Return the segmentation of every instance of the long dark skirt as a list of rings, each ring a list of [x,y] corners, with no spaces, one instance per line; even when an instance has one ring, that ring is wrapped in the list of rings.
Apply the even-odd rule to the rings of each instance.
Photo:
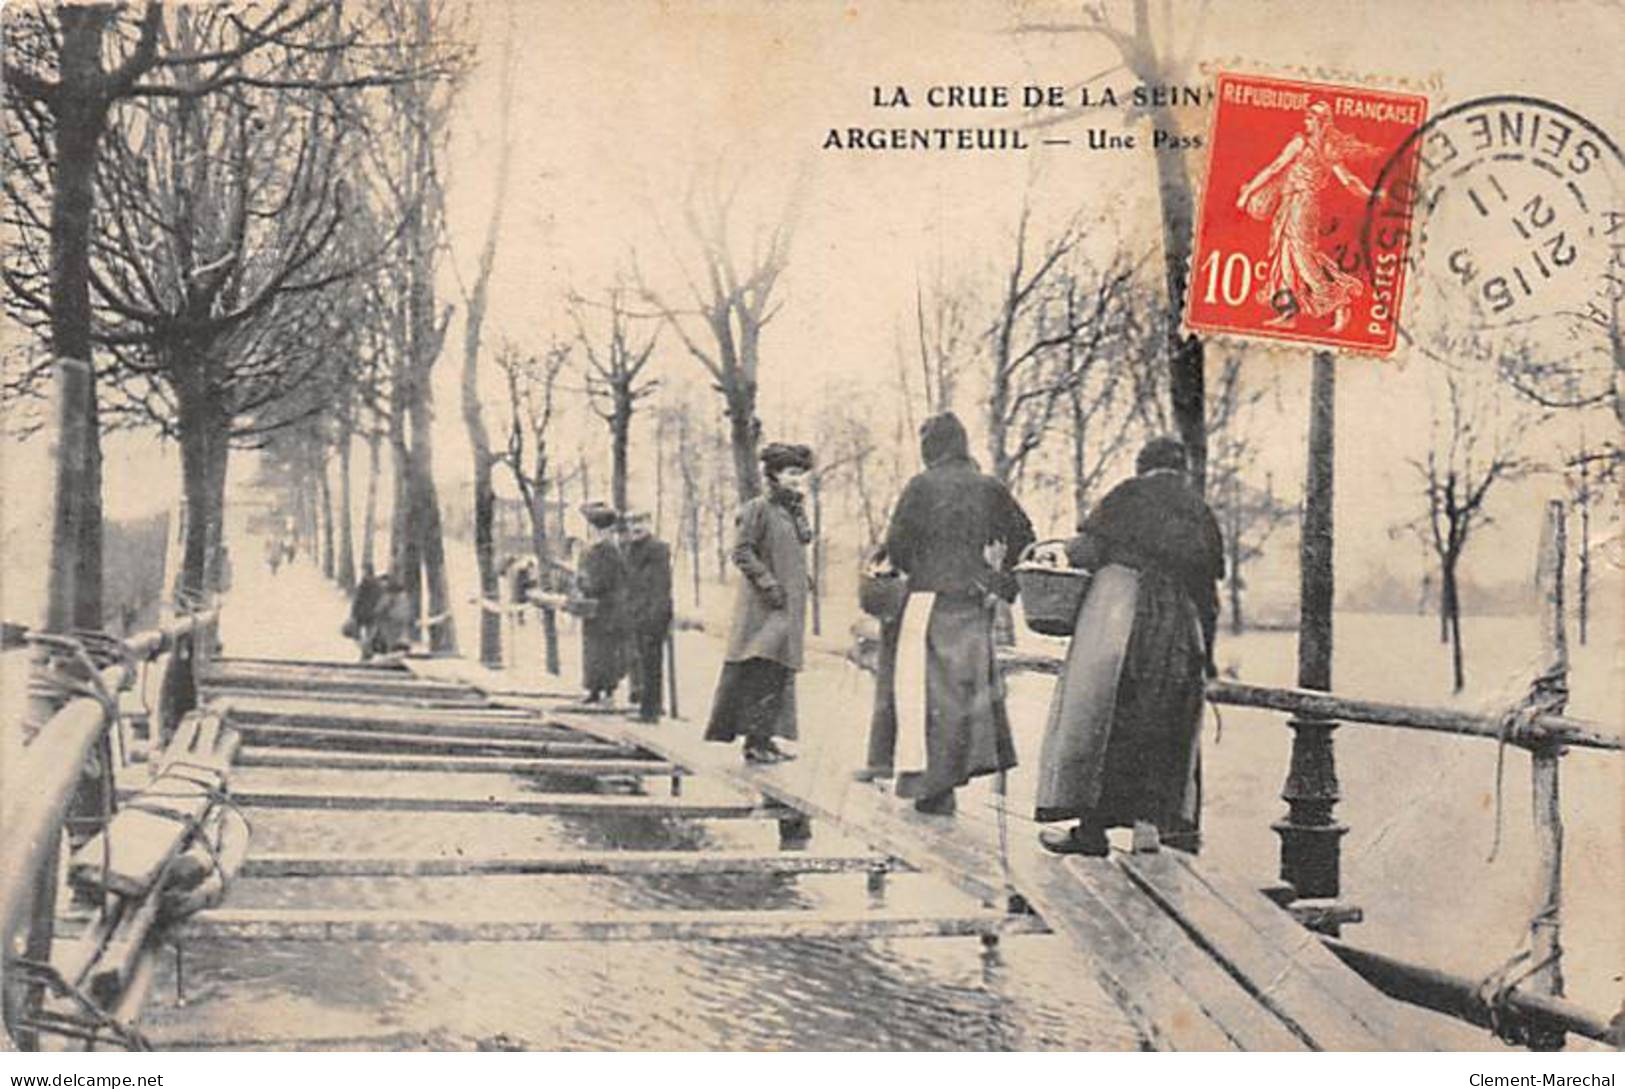
[[[583,662],[583,687],[590,692],[611,692],[617,687],[625,672],[624,664],[626,635],[619,624],[613,620],[593,617],[582,620]]]
[[[742,661],[724,663],[704,739],[709,741],[728,742],[743,736],[765,741],[776,736],[794,740],[797,736],[794,680],[796,672],[778,662],[761,658],[753,658]]]
[[[1204,688],[1204,650],[1194,607],[1176,583],[1155,571],[1134,572],[1109,566],[1098,575],[1082,610],[1065,670],[1055,689],[1041,763],[1036,816],[1041,822],[1077,818],[1105,827],[1130,827],[1138,820],[1152,821],[1167,838],[1190,834],[1199,828],[1200,795],[1199,736]]]
[[[926,708],[925,743],[927,766],[923,772],[903,773],[897,782],[897,794],[904,797],[929,797],[963,786],[975,777],[1014,767],[1017,759],[994,654],[992,616],[982,599],[938,594],[935,599],[926,627]]]

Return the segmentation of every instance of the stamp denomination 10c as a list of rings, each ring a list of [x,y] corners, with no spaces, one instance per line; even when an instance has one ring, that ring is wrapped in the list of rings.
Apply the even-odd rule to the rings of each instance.
[[[1396,245],[1375,254],[1362,244],[1362,227],[1384,163],[1389,183],[1411,187],[1418,151],[1411,137],[1426,121],[1427,101],[1419,95],[1276,78],[1223,73],[1218,76],[1206,182],[1196,230],[1185,324],[1194,331],[1327,346],[1383,356],[1395,349],[1407,264],[1404,246],[1410,236],[1409,221],[1390,221]],[[1410,203],[1393,204],[1393,216],[1409,217]]]

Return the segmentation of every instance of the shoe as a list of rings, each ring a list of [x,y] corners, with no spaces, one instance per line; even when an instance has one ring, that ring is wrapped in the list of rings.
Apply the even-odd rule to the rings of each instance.
[[[853,773],[852,778],[855,782],[866,783],[881,780],[888,780],[894,777],[894,769],[886,768],[882,769],[872,768],[863,768]]]
[[[779,749],[771,740],[764,744],[764,750],[777,762],[788,762],[796,759],[796,754]]]
[[[657,724],[660,720],[660,715],[657,713],[649,713],[639,712],[636,716],[636,720],[643,724]]]
[[[930,815],[953,815],[956,811],[956,800],[953,791],[947,791],[942,793],[919,798],[914,803],[915,810],[920,813]]]
[[[747,746],[744,750],[743,755],[746,763],[760,765],[769,765],[782,762],[783,754],[776,750],[762,747]]]
[[[580,702],[584,705],[593,705],[598,704],[601,700],[601,695],[596,691],[589,691]]]
[[[1131,847],[1133,853],[1156,853],[1160,850],[1161,842],[1159,830],[1153,822],[1141,820],[1134,823]]]
[[[1048,851],[1059,854],[1075,854],[1093,857],[1105,857],[1109,851],[1109,844],[1104,829],[1085,830],[1082,825],[1076,825],[1071,828],[1044,828],[1039,833],[1040,844]]]

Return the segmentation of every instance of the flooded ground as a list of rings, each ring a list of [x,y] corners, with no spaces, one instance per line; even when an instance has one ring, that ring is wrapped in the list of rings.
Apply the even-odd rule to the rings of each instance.
[[[916,939],[874,942],[407,944],[188,943],[179,1002],[173,961],[166,962],[144,1021],[160,1047],[314,1048],[813,1049],[1121,1049],[1142,1046],[1137,1034],[1093,982],[1060,971],[1058,937],[1015,937],[990,961],[974,939]],[[1366,911],[1348,940],[1476,979],[1489,974],[1520,948],[1535,892],[1527,756],[1508,748],[1497,792],[1497,745],[1486,741],[1349,725],[1336,735],[1344,840],[1344,895]],[[360,908],[397,911],[466,906],[470,914],[538,917],[663,908],[857,908],[874,903],[861,874],[782,877],[484,877],[476,879],[313,879],[237,882],[231,906]],[[287,812],[259,811],[255,815],[255,851],[500,853],[581,848],[773,849],[772,822]],[[1570,997],[1603,1014],[1620,1006],[1625,933],[1618,890],[1625,887],[1625,763],[1618,756],[1577,750],[1562,765],[1565,821],[1564,968]],[[1258,885],[1275,879],[1280,787],[1291,745],[1284,715],[1225,708],[1222,739],[1211,713],[1206,726],[1206,857]],[[1446,656],[1429,617],[1338,615],[1337,690],[1389,700],[1448,705]],[[347,659],[339,597],[303,563],[278,575],[240,571],[237,601],[298,600],[299,609],[234,609],[223,624],[228,654]],[[814,654],[799,684],[803,731],[823,733],[833,754],[859,751],[868,719],[870,678],[832,655]],[[1460,705],[1494,711],[1519,695],[1533,665],[1534,621],[1477,618],[1466,625],[1470,694]],[[1603,621],[1591,646],[1575,649],[1572,712],[1620,729],[1618,623]],[[1009,693],[1023,765],[1011,776],[1012,835],[1026,835],[1038,736],[1050,680],[1016,677]],[[1294,634],[1253,633],[1221,642],[1219,662],[1256,684],[1292,681]],[[683,711],[690,718],[705,714],[720,655],[713,634],[686,633],[679,639]],[[886,906],[971,904],[925,876],[894,876],[887,881]],[[535,624],[519,630],[517,675],[540,680]],[[962,814],[994,804],[987,785],[964,791]],[[820,825],[813,849],[857,849]],[[493,789],[580,789],[585,782],[530,782]],[[565,630],[565,677],[574,676],[575,633]],[[843,633],[851,617],[834,608],[824,630]],[[713,613],[726,609],[726,591],[711,590]],[[463,621],[464,644],[473,639],[472,615]]]

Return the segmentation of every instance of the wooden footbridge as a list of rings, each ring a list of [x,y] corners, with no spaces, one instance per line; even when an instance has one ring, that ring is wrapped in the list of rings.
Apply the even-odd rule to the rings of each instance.
[[[1117,1001],[1149,1046],[1160,1049],[1407,1050],[1440,1046],[1437,1028],[1372,987],[1270,898],[1195,860],[1174,852],[1063,859],[1046,855],[1026,835],[1000,840],[997,813],[933,818],[815,758],[762,768],[744,765],[733,748],[705,744],[692,723],[644,725],[541,691],[514,691],[508,678],[453,659],[385,665],[222,659],[199,674],[201,704],[152,763],[148,782],[122,790],[124,804],[104,833],[79,848],[68,870],[74,883],[117,904],[73,933],[59,934],[52,956],[54,991],[21,1026],[93,1043],[140,1040],[132,1027],[152,978],[169,874],[213,800],[250,812],[263,808],[434,814],[465,812],[588,817],[635,814],[681,820],[777,821],[781,850],[763,852],[613,850],[491,855],[472,842],[441,853],[403,855],[235,851],[218,845],[210,862],[227,876],[269,879],[571,874],[866,873],[874,893],[868,909],[843,913],[797,910],[652,911],[557,918],[516,910],[505,914],[236,907],[230,896],[185,918],[168,937],[181,945],[205,938],[261,942],[465,942],[762,940],[793,936],[847,939],[977,936],[990,946],[1018,935],[1052,932],[1068,938],[1058,975],[1091,975]],[[885,874],[906,869],[938,875],[964,895],[925,912],[894,910],[884,903]],[[807,849],[815,822],[828,822],[865,849],[839,853]],[[523,787],[560,778],[623,784],[631,793],[545,792]],[[87,1000],[106,1012],[101,1027],[85,1022]]]
[[[1349,946],[1331,936],[1352,910],[1285,886],[1259,891],[1209,862],[1168,850],[1090,858],[1046,855],[1028,832],[1010,835],[1002,796],[951,817],[924,816],[880,787],[852,781],[853,755],[814,736],[793,763],[747,766],[734,747],[705,744],[695,722],[637,723],[617,709],[582,706],[568,693],[516,686],[513,676],[449,657],[367,664],[194,656],[214,638],[207,617],[190,617],[112,650],[43,639],[36,678],[56,676],[68,696],[20,754],[7,756],[3,864],[6,1030],[21,1047],[145,1047],[139,1016],[166,948],[213,938],[252,943],[761,941],[792,937],[850,940],[978,937],[990,950],[1032,934],[1058,935],[1055,976],[1094,979],[1151,1048],[1175,1050],[1409,1050],[1482,1047],[1487,1038],[1462,1024],[1517,1026],[1534,1047],[1575,1033],[1619,1045],[1622,1025],[1503,978],[1495,989]],[[497,901],[449,910],[362,910],[311,903],[263,908],[233,901],[237,878],[297,883],[307,878],[419,880],[512,875],[850,874],[868,881],[866,906],[839,910],[733,905],[724,910],[595,911],[573,917]],[[1620,750],[1620,740],[1547,704],[1502,724],[1468,714],[1348,700],[1321,693],[1217,684],[1214,699],[1292,711],[1301,737],[1326,729],[1320,716],[1495,738],[1529,746],[1556,813],[1556,760],[1565,745]],[[495,850],[476,838],[448,841],[438,814],[486,813],[521,822],[539,816],[774,822],[776,850],[645,849]],[[405,814],[437,848],[395,853],[257,849],[238,815],[266,809]],[[120,712],[115,695],[141,660],[167,655],[165,690],[194,709],[168,721]],[[888,903],[888,873],[927,873],[952,887],[923,909]],[[1556,909],[1530,924],[1556,948]],[[1556,904],[1560,854],[1543,877]],[[71,849],[64,866],[56,854],[66,828]],[[1054,670],[1053,662],[1010,662],[1012,667]]]

